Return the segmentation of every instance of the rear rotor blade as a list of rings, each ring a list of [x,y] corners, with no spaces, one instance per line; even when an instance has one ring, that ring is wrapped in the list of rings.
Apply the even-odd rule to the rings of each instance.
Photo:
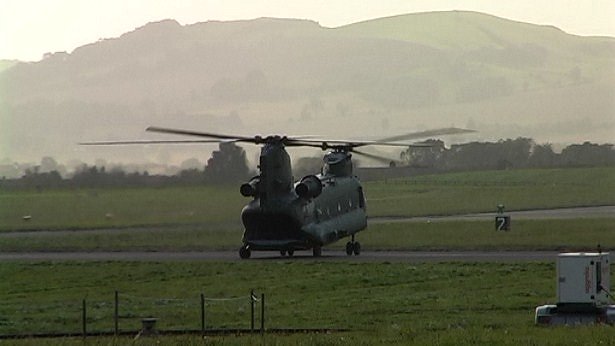
[[[465,129],[451,127],[449,128],[443,128],[410,133],[389,137],[378,140],[380,141],[389,142],[393,142],[403,140],[411,140],[430,137],[437,136],[457,134],[468,133],[472,133],[477,131],[473,130]]]
[[[353,148],[365,146],[382,146],[405,147],[431,147],[431,144],[419,143],[404,143],[388,141],[356,141],[334,140],[321,140],[325,148]]]

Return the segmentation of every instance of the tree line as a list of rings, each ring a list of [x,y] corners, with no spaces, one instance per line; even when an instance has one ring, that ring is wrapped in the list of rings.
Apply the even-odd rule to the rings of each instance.
[[[615,151],[612,144],[595,144],[587,141],[582,144],[573,144],[566,147],[560,153],[556,153],[551,144],[537,144],[530,138],[520,137],[516,139],[500,140],[496,142],[475,142],[453,145],[448,149],[441,140],[429,140],[425,142],[430,147],[410,147],[401,154],[402,161],[411,166],[433,168],[440,171],[487,170],[495,170],[525,168],[585,167],[590,166],[604,166],[615,165]]]
[[[44,166],[45,162],[38,166],[26,169],[22,177],[15,179],[1,178],[0,183],[0,189],[19,189],[78,188],[137,187],[146,186],[153,187],[162,186],[208,184],[232,184],[247,180],[256,173],[249,169],[245,151],[233,143],[220,143],[218,150],[214,151],[203,169],[185,169],[173,176],[161,175],[150,175],[147,171],[128,173],[119,168],[113,168],[109,170],[103,166],[89,166],[85,164],[69,177],[63,178],[58,170],[41,170],[41,166]]]
[[[508,139],[495,142],[474,142],[453,145],[448,149],[443,141],[434,139],[426,141],[427,147],[410,147],[401,153],[401,159],[405,164],[413,167],[430,168],[439,172],[473,170],[500,170],[505,169],[603,166],[615,165],[615,151],[612,144],[595,144],[590,142],[569,145],[559,153],[554,152],[552,144],[536,144],[532,139],[520,137],[516,139]],[[60,188],[165,186],[180,185],[234,184],[247,180],[256,173],[249,168],[245,151],[233,143],[221,143],[218,150],[214,151],[203,169],[185,169],[172,176],[160,175],[150,175],[147,171],[127,173],[118,167],[108,170],[104,167],[82,165],[71,177],[65,178],[56,170],[41,170],[41,165],[26,170],[22,177],[15,179],[1,178],[0,189],[33,189]],[[319,171],[319,167],[311,167],[322,162],[321,158],[301,158],[296,161],[294,173],[297,177]],[[43,159],[42,166],[54,166],[48,160]]]

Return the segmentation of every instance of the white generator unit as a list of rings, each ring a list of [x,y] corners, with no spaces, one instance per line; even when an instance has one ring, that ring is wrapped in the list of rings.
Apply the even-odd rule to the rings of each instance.
[[[615,324],[615,305],[609,305],[610,291],[610,282],[609,253],[563,253],[558,255],[557,262],[557,304],[552,304],[537,306],[535,312],[535,324],[540,325],[583,325],[599,323]]]
[[[558,255],[557,264],[557,303],[558,307],[564,307],[567,305],[580,307],[584,306],[599,307],[605,306],[609,304],[610,275],[609,264],[609,253],[563,253]]]

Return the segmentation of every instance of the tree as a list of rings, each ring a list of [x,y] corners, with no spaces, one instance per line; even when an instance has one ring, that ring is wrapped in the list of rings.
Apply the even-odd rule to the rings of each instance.
[[[532,152],[529,159],[529,167],[552,167],[556,165],[558,157],[558,155],[554,152],[551,144],[547,143],[542,145],[536,145],[532,148]]]
[[[563,149],[561,155],[563,163],[570,166],[593,166],[615,164],[615,152],[612,144],[606,144],[600,145],[589,142],[586,142],[580,145],[575,143]]]
[[[401,160],[407,163],[411,166],[424,167],[435,167],[439,164],[444,152],[447,151],[442,140],[430,139],[422,142],[431,146],[427,147],[410,147],[406,150],[402,152],[400,156]]]
[[[213,152],[211,157],[208,161],[204,172],[206,180],[213,183],[233,183],[245,180],[249,178],[250,172],[247,163],[245,151],[240,147],[233,143],[219,143],[219,150]]]

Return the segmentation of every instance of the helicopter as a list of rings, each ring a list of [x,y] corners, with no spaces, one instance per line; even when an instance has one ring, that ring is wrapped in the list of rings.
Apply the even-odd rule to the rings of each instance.
[[[249,259],[253,251],[279,251],[281,256],[293,256],[295,251],[311,250],[314,257],[322,256],[322,247],[344,238],[350,237],[345,246],[345,251],[348,256],[361,254],[361,244],[354,236],[367,227],[367,209],[365,195],[360,181],[353,173],[352,153],[381,161],[388,159],[356,149],[367,146],[412,147],[430,147],[428,144],[399,142],[403,140],[410,140],[439,135],[466,133],[475,131],[456,128],[446,128],[412,133],[380,139],[375,141],[331,140],[276,135],[248,137],[150,126],[145,131],[205,138],[200,140],[172,140],[97,142],[81,143],[87,145],[182,143],[249,143],[261,146],[258,169],[259,174],[240,186],[239,191],[243,196],[252,199],[242,208],[241,217],[244,229],[239,255],[241,259]],[[321,172],[304,176],[296,182],[293,177],[290,158],[286,147],[313,147],[325,151]]]

